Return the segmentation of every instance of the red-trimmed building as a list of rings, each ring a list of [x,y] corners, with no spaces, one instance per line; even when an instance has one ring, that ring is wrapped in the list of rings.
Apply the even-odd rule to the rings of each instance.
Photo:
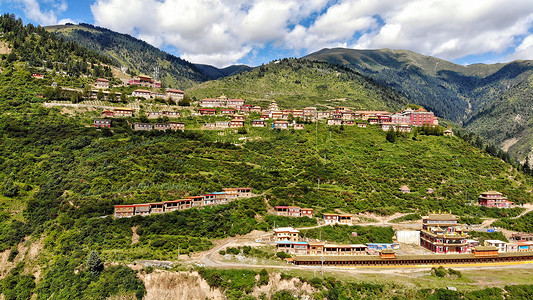
[[[468,241],[469,236],[465,231],[462,224],[458,224],[458,218],[450,214],[430,214],[422,218],[423,223],[423,227],[420,234],[421,242],[421,246],[422,246],[436,253],[440,253],[444,254],[449,253],[465,253],[469,250]]]
[[[507,200],[507,197],[503,196],[503,194],[496,191],[489,191],[481,193],[481,194],[478,199],[478,204],[482,206],[488,207],[507,208],[508,208],[514,205],[514,202],[510,201]]]
[[[433,126],[438,125],[438,118],[434,116],[434,112],[429,112],[422,108],[416,109],[418,110],[407,109],[399,113],[392,115],[391,121],[395,123],[406,123],[413,126]]]
[[[111,120],[107,119],[95,119],[94,122],[94,127],[100,128],[101,127],[110,128],[111,126]]]
[[[216,109],[198,109],[199,114],[203,116],[206,115],[215,115],[216,113]]]
[[[157,88],[161,88],[161,82],[155,81],[150,77],[148,76],[139,76],[133,79],[128,82],[128,85],[135,85],[148,87]]]
[[[105,89],[109,88],[109,80],[102,78],[98,78],[95,83],[95,86],[96,88]]]
[[[132,117],[133,115],[133,109],[127,108],[122,107],[121,109],[120,107],[115,109],[114,110],[114,116],[117,117]]]

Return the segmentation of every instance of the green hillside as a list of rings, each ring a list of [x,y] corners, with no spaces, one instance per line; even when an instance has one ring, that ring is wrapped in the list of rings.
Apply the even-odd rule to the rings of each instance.
[[[274,130],[247,126],[243,132],[198,130],[209,117],[183,117],[188,129],[183,132],[140,132],[131,130],[131,123],[142,118],[112,119],[112,129],[94,129],[92,121],[93,112],[70,115],[58,108],[45,108],[39,95],[49,88],[51,77],[64,86],[80,85],[113,62],[90,50],[4,15],[0,20],[0,40],[11,51],[0,55],[0,228],[0,250],[5,268],[1,270],[0,292],[5,299],[142,299],[147,290],[140,278],[153,272],[154,267],[141,267],[138,260],[178,261],[171,271],[198,270],[213,287],[223,286],[242,299],[256,283],[254,270],[247,270],[246,277],[237,270],[217,270],[201,268],[196,264],[182,265],[180,256],[212,249],[218,240],[270,228],[281,223],[294,224],[293,219],[269,217],[268,210],[275,205],[299,205],[314,208],[317,215],[337,210],[349,213],[369,212],[384,215],[400,212],[450,211],[460,216],[502,218],[515,216],[524,209],[487,209],[468,205],[482,191],[496,189],[517,203],[530,202],[533,179],[458,138],[441,136],[438,130],[399,135],[394,143],[387,141],[385,132],[376,127],[329,127],[324,124],[306,124],[303,130]],[[405,99],[351,71],[321,63],[296,60],[284,60],[190,90],[194,96],[223,93],[253,101],[276,99],[283,106],[291,107],[340,105],[375,109],[405,106]],[[115,204],[147,203],[181,198],[238,186],[250,186],[258,196],[234,201],[229,204],[142,217],[116,219],[111,216]],[[323,297],[343,297],[386,296],[387,285],[361,285],[318,278],[312,281]],[[45,79],[36,79],[31,76],[34,70],[44,70]],[[408,185],[413,192],[404,195],[397,190],[402,185]],[[390,228],[366,231],[379,232],[390,237]],[[526,287],[507,288],[512,296]],[[45,57],[51,68],[39,64]],[[46,45],[37,57],[36,47]],[[399,297],[417,298],[410,292]],[[346,100],[330,100],[342,94]],[[427,194],[426,188],[433,188],[435,193]],[[249,92],[241,89],[249,83]]]
[[[402,107],[407,103],[406,99],[386,88],[380,86],[355,72],[345,68],[335,66],[325,63],[320,63],[297,59],[283,59],[281,60],[258,67],[250,71],[229,77],[207,82],[187,90],[188,94],[199,99],[218,96],[224,94],[229,97],[243,98],[264,106],[272,100],[277,100],[281,107],[292,108],[303,108],[307,106],[315,106],[320,110],[330,109],[339,106],[345,106],[357,109],[393,109]]]

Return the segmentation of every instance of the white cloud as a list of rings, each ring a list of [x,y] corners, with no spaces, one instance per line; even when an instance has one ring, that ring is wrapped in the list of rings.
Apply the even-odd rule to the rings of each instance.
[[[67,5],[65,1],[47,1],[47,4],[53,9],[43,10],[38,0],[22,0],[18,2],[22,5],[25,15],[30,19],[37,22],[39,24],[44,26],[49,25],[54,25],[58,24],[57,17],[56,13],[62,13],[67,9]]]
[[[533,34],[529,34],[531,35],[526,36],[512,54],[507,57],[507,60],[511,61],[512,60],[533,60]]]
[[[274,47],[280,49],[290,49],[296,53],[308,52],[327,47],[383,48],[406,49],[447,59],[454,59],[466,56],[491,52],[501,53],[515,46],[520,37],[526,36],[533,23],[533,0],[516,0],[511,4],[506,0],[337,0],[145,0],[97,0],[91,7],[97,25],[136,36],[156,46],[174,46],[183,57],[199,63],[212,63],[223,66],[234,63],[264,47]]]
[[[249,54],[252,49],[263,47],[265,43],[273,43],[281,47],[289,31],[289,27],[297,25],[300,21],[321,10],[327,5],[329,0],[200,0],[196,1],[182,0],[97,0],[91,7],[96,25],[102,26],[138,37],[156,46],[170,45],[178,49],[182,57],[201,63],[207,63],[216,62],[217,67],[232,64]]]
[[[369,48],[402,48],[451,60],[466,56],[493,52],[500,53],[513,46],[515,38],[526,33],[531,27],[533,19],[533,1],[521,0],[514,1],[511,6],[506,0],[449,0],[445,1],[435,0],[413,0],[400,7],[378,12],[386,24],[378,31],[372,31],[365,34],[354,43],[354,47]]]

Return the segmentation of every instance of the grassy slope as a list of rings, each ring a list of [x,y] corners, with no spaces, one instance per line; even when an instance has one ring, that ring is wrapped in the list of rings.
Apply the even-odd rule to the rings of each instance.
[[[242,98],[266,107],[271,100],[276,100],[282,108],[302,108],[308,106],[315,106],[322,110],[328,109],[338,106],[346,106],[358,109],[388,109],[397,108],[406,103],[405,99],[385,88],[381,87],[359,75],[348,70],[321,63],[313,63],[303,60],[285,59],[234,76],[204,83],[187,91],[190,95],[200,99],[206,97],[214,97],[224,93],[229,97],[237,97]]]

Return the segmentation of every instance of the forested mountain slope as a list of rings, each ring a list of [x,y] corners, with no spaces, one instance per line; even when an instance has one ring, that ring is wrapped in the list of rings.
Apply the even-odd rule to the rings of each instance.
[[[233,76],[207,82],[187,90],[188,94],[197,98],[214,97],[223,94],[229,97],[243,98],[268,107],[270,100],[276,100],[283,108],[303,108],[307,106],[315,106],[320,110],[330,109],[339,106],[346,106],[358,109],[398,109],[407,104],[407,100],[397,93],[372,81],[349,69],[332,65],[327,63],[314,62],[298,59],[282,59]]]
[[[128,68],[128,72],[132,74],[142,74],[153,76],[157,67],[158,69],[158,77],[164,85],[183,89],[191,86],[197,83],[210,79],[193,64],[158,49],[145,42],[126,34],[122,34],[103,28],[87,24],[81,24],[79,25],[67,25],[49,26],[45,28],[51,32],[107,56],[115,62],[115,64]]]
[[[514,99],[513,103],[519,102],[525,104],[529,100],[528,93],[529,79],[533,72],[533,61],[517,61],[490,65],[478,64],[463,66],[439,59],[403,50],[360,50],[337,48],[335,49],[324,49],[306,56],[304,59],[325,61],[350,68],[370,78],[403,94],[411,102],[422,105],[442,116],[464,125],[479,133],[490,142],[500,145],[506,139],[519,138],[517,148],[511,148],[511,153],[516,157],[522,159],[524,154],[522,145],[530,144],[525,131],[529,129],[527,112],[521,115],[522,119],[519,124],[506,117],[512,116],[518,107],[511,104],[506,99]]]

